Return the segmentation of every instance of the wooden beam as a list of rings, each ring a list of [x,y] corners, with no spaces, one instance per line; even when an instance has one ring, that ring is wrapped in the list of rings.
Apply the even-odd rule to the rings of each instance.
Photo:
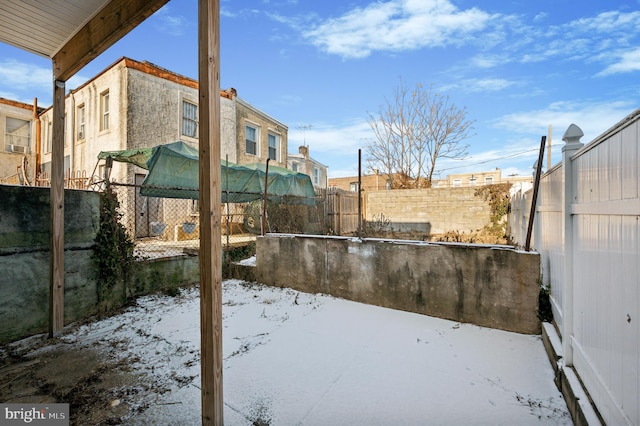
[[[88,63],[110,47],[165,4],[169,0],[112,0],[70,39],[52,58],[53,62],[54,79],[66,81]]]
[[[50,271],[49,280],[50,284],[49,303],[49,337],[55,337],[62,332],[64,324],[64,142],[65,96],[65,81],[54,81],[53,96],[52,150],[52,159],[50,197],[51,220],[50,225]]]
[[[201,377],[202,425],[223,425],[222,359],[222,294],[221,205],[220,115],[219,76],[220,65],[219,40],[220,5],[218,0],[198,0],[198,11],[199,125],[199,192],[200,214],[200,297],[201,319]]]

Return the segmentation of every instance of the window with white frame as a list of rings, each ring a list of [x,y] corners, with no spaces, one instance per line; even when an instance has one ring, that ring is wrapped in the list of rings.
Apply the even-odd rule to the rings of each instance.
[[[110,112],[109,99],[109,90],[101,93],[100,96],[100,112],[101,116],[100,127],[100,131],[105,131],[109,129]]]
[[[313,173],[313,182],[315,185],[319,185],[319,170],[318,168],[314,168]]]
[[[77,139],[80,140],[84,140],[86,136],[85,135],[85,105],[83,104],[78,107],[77,112],[77,132],[78,130]]]
[[[493,176],[486,176],[484,179],[485,186],[486,185],[490,185],[494,183],[494,179]]]
[[[258,129],[255,127],[246,124],[245,128],[246,150],[246,154],[257,155],[258,151]]]
[[[476,186],[477,184],[477,179],[476,177],[472,177],[470,178],[469,179],[469,186]]]
[[[183,100],[182,105],[182,127],[181,134],[188,137],[193,138],[198,138],[198,106],[194,103]]]
[[[359,188],[358,182],[351,182],[350,185],[350,191],[353,192],[358,192],[358,188]]]
[[[31,133],[31,121],[10,117],[6,117],[5,126],[5,152],[25,153],[29,152]]]
[[[279,136],[269,133],[268,136],[269,155],[268,158],[272,160],[276,160],[277,161],[278,154]]]
[[[455,187],[461,187],[462,185],[462,180],[458,178],[454,179],[453,178],[452,186]]]

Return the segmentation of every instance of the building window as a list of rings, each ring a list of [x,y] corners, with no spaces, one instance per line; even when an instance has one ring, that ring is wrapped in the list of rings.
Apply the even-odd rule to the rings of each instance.
[[[6,117],[5,136],[5,152],[28,153],[29,151],[31,132],[31,121],[8,117]]]
[[[314,168],[313,173],[313,182],[315,185],[319,185],[319,170],[318,168]]]
[[[477,178],[473,177],[472,177],[470,178],[469,179],[469,186],[476,186],[477,184]]]
[[[246,150],[246,154],[257,155],[258,140],[257,139],[258,133],[256,128],[248,125],[246,125],[245,128]]]
[[[298,172],[298,164],[297,162],[293,162],[292,165],[292,169],[294,172]]]
[[[455,187],[460,187],[462,186],[462,182],[461,179],[457,178],[459,179],[454,179],[452,184],[454,188]]]
[[[278,136],[271,134],[268,135],[269,154],[268,158],[272,160],[277,160],[277,156],[278,150],[277,151],[278,143]]]
[[[182,101],[182,135],[192,138],[198,138],[198,106],[192,102]]]
[[[439,182],[437,181],[433,181],[432,184],[432,188],[439,188]]]
[[[109,117],[110,113],[109,102],[109,92],[108,90],[100,94],[100,111],[101,115],[100,130],[104,131],[109,129]]]
[[[486,176],[484,179],[485,186],[486,185],[490,185],[494,183],[494,179],[493,176]]]
[[[80,140],[84,140],[85,138],[85,108],[84,104],[78,107],[77,114],[77,128],[78,132],[77,139]]]
[[[358,182],[351,182],[350,185],[350,191],[353,192],[358,192]]]

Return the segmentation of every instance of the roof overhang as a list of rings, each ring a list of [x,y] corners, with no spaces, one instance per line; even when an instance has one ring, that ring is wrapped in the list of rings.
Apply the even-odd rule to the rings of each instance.
[[[0,10],[0,41],[16,47],[51,59],[53,66],[53,79],[66,81],[83,67],[111,46],[165,4],[169,0],[29,0],[3,0]]]

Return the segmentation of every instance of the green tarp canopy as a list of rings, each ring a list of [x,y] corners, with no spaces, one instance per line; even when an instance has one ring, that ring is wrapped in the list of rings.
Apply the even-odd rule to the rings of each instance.
[[[149,172],[142,184],[140,192],[144,196],[187,199],[198,199],[199,171],[198,151],[182,141],[144,149],[120,151],[101,152],[99,158],[111,157],[116,161],[121,161],[139,165],[140,159],[146,149],[150,155],[144,166]],[[221,190],[222,202],[248,202],[258,200],[264,196],[265,164],[236,165],[223,160],[221,166]],[[268,175],[268,198],[273,201],[282,202],[284,197],[287,204],[315,204],[315,192],[309,176],[279,167],[269,166]]]
[[[151,157],[153,148],[138,148],[140,149],[135,149],[116,151],[101,151],[98,156],[98,159],[105,159],[110,156],[114,161],[131,163],[140,167],[147,169],[147,160]]]

